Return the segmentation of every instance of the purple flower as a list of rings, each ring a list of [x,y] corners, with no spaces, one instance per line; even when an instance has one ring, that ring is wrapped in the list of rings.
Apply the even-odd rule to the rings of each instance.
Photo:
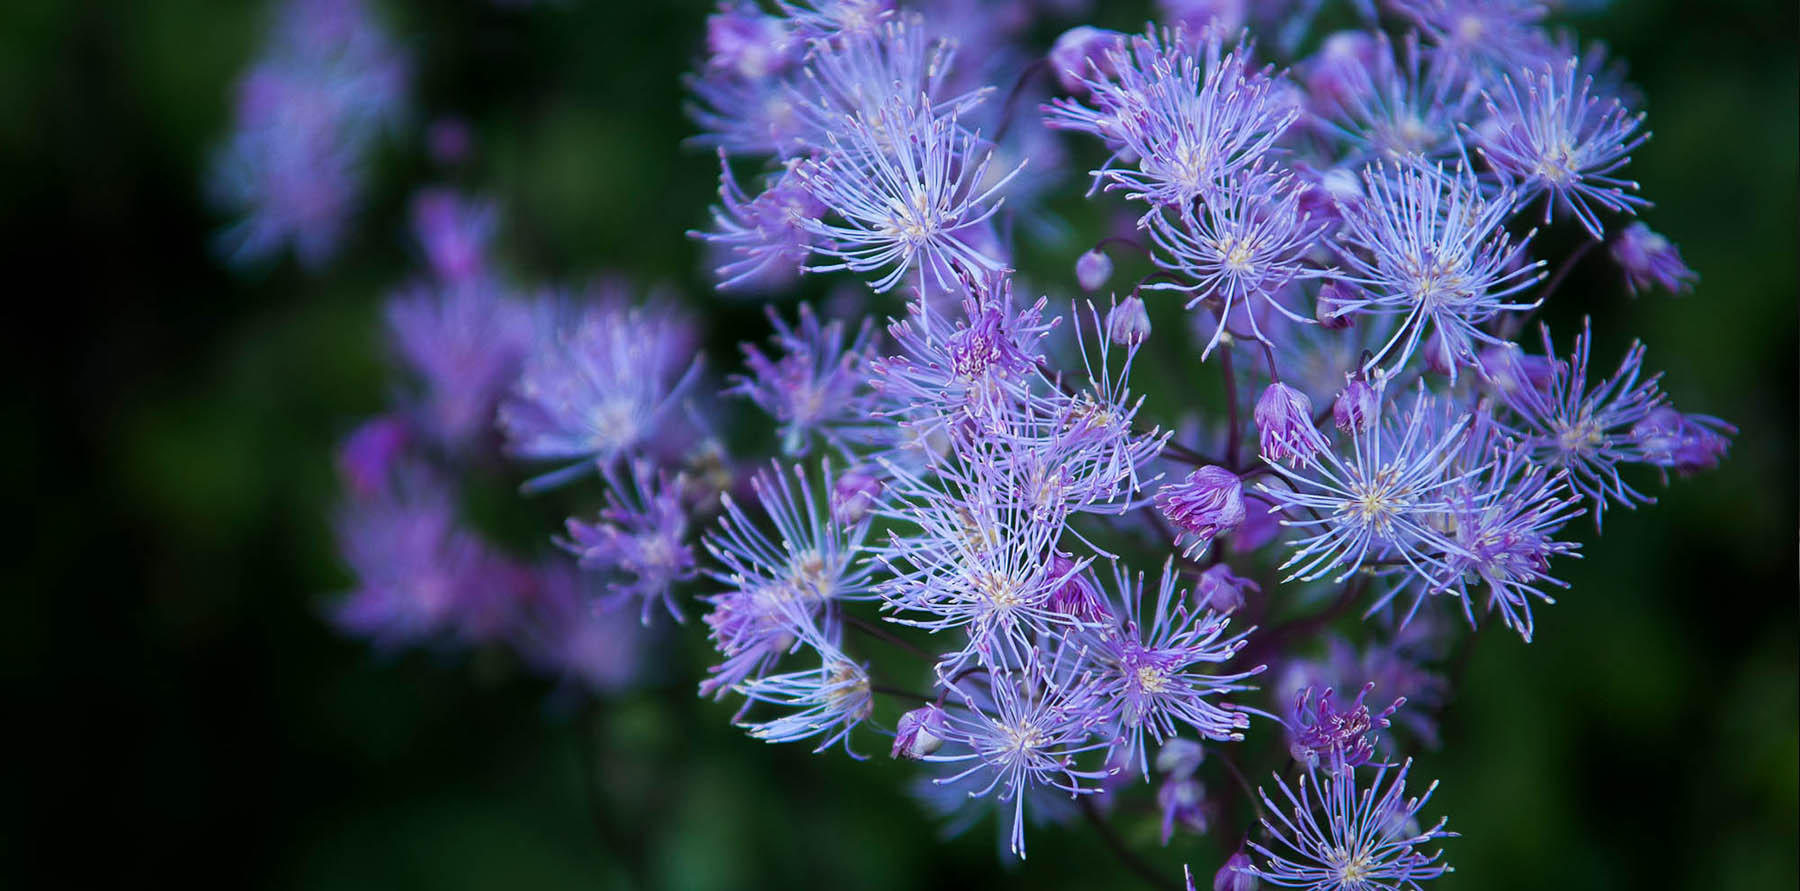
[[[836,261],[805,267],[811,273],[845,269],[860,273],[882,272],[872,283],[877,292],[891,289],[909,273],[917,274],[920,294],[955,290],[959,272],[977,274],[1005,271],[1005,261],[983,251],[972,235],[1000,206],[999,192],[1018,170],[992,182],[985,176],[989,154],[975,152],[975,137],[960,128],[955,115],[935,115],[916,98],[898,98],[869,113],[846,116],[830,139],[830,149],[794,167],[795,174],[808,191],[837,217],[837,222],[806,220],[802,227],[822,239],[815,251]]]
[[[1369,763],[1374,753],[1374,733],[1391,725],[1388,718],[1406,702],[1404,698],[1397,699],[1382,712],[1372,714],[1363,701],[1376,685],[1370,683],[1365,685],[1352,702],[1341,712],[1332,702],[1333,689],[1329,687],[1320,692],[1310,686],[1296,695],[1287,727],[1290,751],[1295,759],[1310,770],[1322,767],[1327,773],[1335,775]]]
[[[1285,384],[1273,382],[1260,396],[1254,410],[1254,420],[1259,432],[1261,455],[1270,462],[1287,460],[1294,464],[1310,461],[1313,456],[1327,448],[1326,440],[1313,425],[1311,401],[1305,394]]]
[[[1393,167],[1382,164],[1364,170],[1367,198],[1348,205],[1338,237],[1345,278],[1367,289],[1360,311],[1404,315],[1406,319],[1370,364],[1388,363],[1391,370],[1401,369],[1428,332],[1437,334],[1458,365],[1474,364],[1474,343],[1499,345],[1505,342],[1481,327],[1502,312],[1526,312],[1538,304],[1507,301],[1541,277],[1541,262],[1524,262],[1527,239],[1514,243],[1503,226],[1513,207],[1510,195],[1488,199],[1472,173],[1459,164],[1449,170],[1404,163]]]
[[[1164,486],[1155,498],[1157,507],[1182,534],[1192,537],[1183,552],[1190,555],[1220,533],[1229,531],[1245,520],[1246,512],[1242,498],[1242,484],[1237,475],[1221,467],[1209,465],[1191,472],[1182,482]]]
[[[220,235],[221,244],[235,264],[262,262],[290,245],[303,265],[316,269],[334,256],[362,193],[365,160],[381,131],[397,122],[404,106],[409,64],[390,42],[388,35],[359,0],[287,0],[257,62],[239,83],[234,132],[214,153],[209,186],[216,204],[243,219]]]
[[[863,759],[849,748],[849,734],[873,713],[873,693],[867,668],[846,656],[835,639],[816,627],[804,607],[790,600],[785,606],[793,613],[799,643],[819,655],[819,668],[748,678],[735,688],[746,698],[746,711],[757,703],[793,710],[787,715],[767,721],[737,721],[753,737],[773,743],[793,742],[817,736],[825,737],[814,751],[819,752],[842,740],[851,757]]]
[[[1525,387],[1502,391],[1499,395],[1511,414],[1501,419],[1502,426],[1519,439],[1533,459],[1553,468],[1564,468],[1570,472],[1569,483],[1589,500],[1599,529],[1608,502],[1628,507],[1653,500],[1627,485],[1619,475],[1619,464],[1645,461],[1644,445],[1632,430],[1665,400],[1658,386],[1660,375],[1643,376],[1644,345],[1634,342],[1612,376],[1588,388],[1588,366],[1591,335],[1586,319],[1568,361],[1556,361],[1551,381],[1546,388]],[[1545,356],[1554,352],[1547,326],[1541,329]]]
[[[1504,625],[1517,631],[1528,644],[1533,635],[1532,600],[1554,602],[1543,585],[1567,586],[1548,574],[1551,558],[1575,553],[1580,545],[1551,538],[1579,513],[1578,499],[1567,486],[1568,472],[1531,464],[1524,451],[1506,443],[1484,473],[1457,487],[1448,512],[1454,545],[1445,556],[1433,591],[1454,591],[1472,626],[1475,619],[1469,589],[1471,582],[1488,587],[1488,611],[1499,613]]]
[[[685,619],[673,596],[674,584],[696,577],[696,558],[688,541],[688,518],[683,478],[656,472],[648,461],[631,461],[629,487],[607,468],[608,500],[596,523],[589,524],[570,517],[565,526],[569,538],[558,543],[579,558],[582,568],[600,573],[606,581],[604,600],[610,603],[640,602],[640,620],[648,625],[652,610],[660,602],[678,622]]]
[[[1122,568],[1117,568],[1115,581],[1124,609],[1120,627],[1102,632],[1093,647],[1103,714],[1116,724],[1124,750],[1132,755],[1147,778],[1146,736],[1158,743],[1174,738],[1181,724],[1205,738],[1220,741],[1242,739],[1249,715],[1211,699],[1248,688],[1242,682],[1260,672],[1262,667],[1239,673],[1212,674],[1202,666],[1228,663],[1243,646],[1245,634],[1227,635],[1229,619],[1211,611],[1191,612],[1176,588],[1177,575],[1166,562],[1153,606],[1143,603],[1143,575],[1133,578]]]
[[[756,4],[743,0],[734,3],[727,0],[707,20],[707,66],[751,81],[777,76],[799,59],[803,46],[792,34],[788,20],[763,13]]]
[[[497,416],[511,455],[531,461],[576,462],[526,482],[527,491],[547,489],[609,463],[623,453],[653,440],[671,407],[698,375],[702,358],[696,354],[691,326],[685,319],[655,309],[629,307],[614,293],[584,307],[556,307],[545,315],[560,316],[539,339],[509,397],[501,405]]]
[[[1678,248],[1665,237],[1653,231],[1642,222],[1633,222],[1618,233],[1610,244],[1610,254],[1621,269],[1633,294],[1653,286],[1678,294],[1691,290],[1697,275],[1683,262]]]
[[[1204,759],[1204,747],[1198,742],[1181,738],[1169,739],[1159,750],[1154,764],[1158,771],[1175,777],[1189,777],[1194,775]]]
[[[1485,95],[1486,106],[1494,121],[1480,130],[1478,150],[1491,166],[1505,178],[1520,183],[1518,202],[1522,205],[1538,195],[1545,195],[1543,220],[1547,225],[1556,207],[1575,217],[1594,239],[1602,238],[1603,230],[1592,205],[1611,211],[1631,213],[1649,203],[1635,194],[1637,183],[1612,176],[1630,161],[1629,154],[1649,136],[1638,132],[1644,114],[1631,114],[1619,100],[1591,96],[1592,77],[1580,73],[1580,59],[1572,56],[1560,65],[1535,67],[1518,78],[1503,77],[1502,89]]]
[[[1340,583],[1370,559],[1397,561],[1423,573],[1449,546],[1434,521],[1449,505],[1453,486],[1469,474],[1451,472],[1469,430],[1467,417],[1440,424],[1431,401],[1422,390],[1410,413],[1374,422],[1366,433],[1353,435],[1348,458],[1328,450],[1296,472],[1264,456],[1288,485],[1282,488],[1265,484],[1259,487],[1281,506],[1288,526],[1311,532],[1295,544],[1296,551],[1280,568],[1292,569],[1288,579],[1314,580],[1338,570],[1334,583]]]
[[[1545,5],[1527,0],[1388,0],[1387,5],[1413,20],[1427,36],[1437,52],[1467,76],[1478,77],[1492,71],[1518,70],[1540,59],[1550,50],[1551,44],[1539,23],[1546,13]]]
[[[1254,165],[1226,179],[1214,181],[1201,190],[1198,201],[1180,204],[1173,219],[1157,208],[1148,218],[1151,238],[1160,251],[1154,258],[1157,265],[1184,276],[1186,283],[1156,282],[1145,287],[1190,293],[1189,309],[1204,300],[1216,300],[1221,319],[1230,319],[1234,306],[1245,306],[1253,298],[1259,298],[1270,307],[1298,322],[1305,318],[1282,306],[1276,295],[1290,282],[1317,274],[1307,266],[1306,258],[1323,224],[1301,212],[1299,194],[1291,176]],[[1220,324],[1201,355],[1204,359],[1222,341],[1227,325]],[[1254,312],[1246,312],[1254,337],[1266,341]]]
[[[1636,441],[1644,462],[1660,467],[1671,468],[1684,475],[1715,468],[1730,448],[1729,435],[1737,432],[1735,427],[1719,419],[1704,415],[1684,414],[1664,404],[1656,408],[1632,428],[1631,435]]]
[[[358,578],[355,590],[332,607],[332,621],[346,633],[369,638],[381,648],[390,649],[417,643],[457,629],[469,604],[486,600],[490,592],[504,583],[499,564],[478,540],[458,525],[452,492],[441,482],[416,467],[402,467],[396,477],[395,484],[373,499],[359,500],[346,506],[336,522],[340,554]]]
[[[1442,62],[1425,60],[1419,49],[1417,32],[1408,33],[1403,51],[1393,47],[1385,33],[1380,33],[1366,54],[1354,53],[1325,69],[1332,77],[1322,110],[1333,130],[1356,150],[1356,155],[1362,159],[1446,158],[1461,152],[1456,126],[1467,119],[1476,95],[1473,84]]]
[[[972,777],[986,784],[970,793],[972,797],[996,796],[998,801],[1013,804],[1009,849],[1018,857],[1025,858],[1024,807],[1026,794],[1035,787],[1050,787],[1073,795],[1092,794],[1099,790],[1083,783],[1102,779],[1105,771],[1082,769],[1076,761],[1082,754],[1107,748],[1109,742],[1093,733],[1099,720],[1094,713],[1095,695],[1092,679],[1083,673],[1079,656],[1065,646],[1042,662],[1036,655],[1013,672],[993,675],[980,696],[970,692],[971,680],[952,686],[962,705],[947,711],[946,740],[951,749],[923,757],[927,761],[969,764],[958,773],[936,781],[947,786]]]
[[[1223,53],[1217,39],[1207,42],[1205,63],[1166,33],[1161,38],[1152,30],[1131,39],[1130,46],[1107,51],[1108,66],[1082,74],[1091,106],[1072,99],[1057,99],[1044,107],[1046,127],[1089,133],[1104,140],[1114,156],[1096,174],[1096,187],[1101,181],[1153,206],[1184,207],[1215,183],[1228,179],[1270,152],[1280,134],[1298,117],[1298,109],[1276,99],[1276,78],[1248,70],[1248,46]]]
[[[386,306],[386,319],[393,349],[422,385],[417,414],[419,430],[451,452],[463,451],[491,433],[496,405],[516,378],[533,334],[530,308],[486,283],[469,282],[437,289],[417,285],[392,298]]]
[[[735,179],[721,149],[720,204],[712,208],[713,231],[688,233],[722,250],[731,258],[714,269],[719,290],[756,289],[785,285],[798,275],[820,239],[805,226],[807,221],[821,218],[827,209],[799,184],[792,167],[784,168],[778,179],[753,198],[748,197]]]
[[[890,756],[896,759],[902,757],[917,760],[937,752],[942,746],[948,734],[948,719],[944,711],[937,705],[929,704],[903,714],[897,723],[895,739]]]
[[[872,384],[889,415],[904,420],[920,434],[931,434],[944,425],[970,421],[988,426],[1011,413],[1026,400],[1037,374],[1039,342],[1061,319],[1042,320],[1046,299],[1040,299],[1024,309],[1014,309],[1009,286],[997,292],[963,301],[963,318],[953,321],[917,302],[907,304],[908,319],[890,324],[889,331],[901,354],[871,361]]]
[[[1274,848],[1250,840],[1249,845],[1264,861],[1253,868],[1257,877],[1281,886],[1319,891],[1359,888],[1417,888],[1420,881],[1435,878],[1450,870],[1437,851],[1427,855],[1416,848],[1434,840],[1457,835],[1443,829],[1444,819],[1428,829],[1420,829],[1415,817],[1437,787],[1434,781],[1423,796],[1406,799],[1404,783],[1411,764],[1410,758],[1383,789],[1390,767],[1378,766],[1367,788],[1358,791],[1354,769],[1322,776],[1310,770],[1300,779],[1298,796],[1278,775],[1275,780],[1291,812],[1283,812],[1264,790],[1260,795],[1269,815],[1261,819]]]
[[[765,310],[777,333],[771,339],[778,352],[773,360],[748,342],[742,346],[750,376],[733,376],[727,392],[747,397],[781,423],[782,449],[788,455],[804,455],[809,450],[812,434],[818,432],[835,441],[833,426],[863,419],[870,406],[867,386],[872,330],[866,318],[853,340],[846,344],[844,322],[836,319],[822,326],[809,305],[800,304],[798,327],[789,327],[770,306]]]
[[[864,469],[852,468],[839,475],[832,485],[830,496],[830,512],[833,520],[846,527],[853,527],[869,514],[880,497],[884,486],[881,479]]]
[[[1249,579],[1235,575],[1225,563],[1219,563],[1205,569],[1197,579],[1194,594],[1195,603],[1202,609],[1210,609],[1222,614],[1228,614],[1244,606],[1246,591],[1261,591],[1260,585]]]
[[[566,561],[557,561],[523,574],[516,619],[507,629],[513,646],[527,664],[541,673],[580,685],[585,690],[601,693],[620,691],[630,685],[640,674],[651,632],[644,628],[630,609],[601,608],[586,587],[591,578]]]

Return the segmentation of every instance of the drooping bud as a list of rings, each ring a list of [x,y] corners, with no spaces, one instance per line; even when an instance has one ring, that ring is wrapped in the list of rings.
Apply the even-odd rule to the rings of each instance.
[[[1683,261],[1677,247],[1665,237],[1655,232],[1642,222],[1634,222],[1619,233],[1610,247],[1610,253],[1625,275],[1628,288],[1635,294],[1654,285],[1676,294],[1690,290],[1697,276]]]
[[[1085,292],[1097,292],[1105,285],[1113,271],[1113,263],[1110,257],[1097,247],[1081,254],[1075,265],[1075,271],[1078,284]]]
[[[897,759],[903,757],[916,760],[936,752],[943,744],[947,735],[947,718],[944,712],[933,703],[903,714],[897,724],[895,741],[891,751],[891,757]]]
[[[1081,622],[1094,623],[1106,622],[1112,620],[1112,612],[1104,596],[1088,580],[1075,561],[1066,555],[1058,553],[1052,555],[1049,562],[1048,577],[1054,585],[1047,602],[1048,608],[1053,612],[1071,617]]]
[[[1326,449],[1324,437],[1313,426],[1311,401],[1305,394],[1283,383],[1273,383],[1262,394],[1254,410],[1254,419],[1259,431],[1261,454],[1270,461],[1286,460],[1295,465]]]
[[[1184,535],[1193,537],[1187,547],[1188,553],[1201,547],[1222,532],[1230,530],[1245,520],[1246,510],[1242,496],[1242,483],[1237,475],[1222,467],[1208,465],[1192,472],[1181,482],[1164,486],[1155,497],[1156,504],[1165,517]]]
[[[1124,46],[1125,36],[1118,32],[1084,25],[1069,29],[1057,38],[1048,55],[1059,84],[1065,92],[1080,95],[1086,92],[1081,79],[1098,75],[1108,77],[1116,75],[1117,71],[1109,56],[1109,51]]]
[[[1715,468],[1729,450],[1730,440],[1726,433],[1712,428],[1717,427],[1729,432],[1736,432],[1733,426],[1709,417],[1684,414],[1670,406],[1660,406],[1632,428],[1632,434],[1648,463],[1675,470],[1684,475]]]
[[[1341,431],[1348,434],[1366,433],[1377,420],[1379,409],[1378,396],[1374,388],[1365,379],[1352,379],[1337,398],[1333,406],[1334,425]]]
[[[1315,305],[1315,320],[1328,330],[1341,330],[1353,326],[1355,308],[1363,303],[1363,297],[1354,284],[1331,279],[1321,287]]]
[[[1143,343],[1151,333],[1151,323],[1142,300],[1135,296],[1130,296],[1115,305],[1109,312],[1106,320],[1108,335],[1113,343],[1126,346],[1135,347]]]
[[[1227,859],[1215,876],[1213,884],[1213,891],[1256,891],[1258,884],[1252,861],[1241,848]]]
[[[833,483],[830,499],[830,507],[833,518],[838,522],[853,526],[865,517],[882,491],[882,483],[880,479],[862,470],[852,469],[844,472]]]
[[[1225,563],[1217,563],[1201,573],[1194,590],[1195,601],[1198,606],[1211,609],[1221,613],[1230,613],[1244,606],[1246,591],[1260,591],[1260,585],[1251,580],[1235,575]]]

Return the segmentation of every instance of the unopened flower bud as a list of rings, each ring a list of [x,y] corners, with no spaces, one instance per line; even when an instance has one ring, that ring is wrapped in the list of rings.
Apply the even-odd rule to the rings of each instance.
[[[1075,271],[1078,284],[1084,291],[1091,292],[1099,291],[1105,285],[1113,271],[1113,263],[1109,256],[1097,247],[1080,255],[1075,265]]]
[[[1096,623],[1112,620],[1112,613],[1104,597],[1087,579],[1074,560],[1064,554],[1053,554],[1049,562],[1048,577],[1055,586],[1049,596],[1047,606],[1052,612],[1071,617],[1081,622]]]
[[[1735,432],[1735,428],[1714,419],[1685,415],[1671,406],[1660,406],[1632,428],[1632,434],[1648,463],[1672,469],[1683,475],[1714,468],[1729,450],[1730,440],[1725,434],[1711,428],[1717,426]]]
[[[1246,511],[1242,496],[1242,483],[1237,475],[1222,467],[1208,465],[1192,472],[1181,482],[1164,486],[1155,497],[1156,504],[1165,517],[1181,532],[1197,539],[1188,546],[1189,552],[1201,546],[1219,534],[1234,528],[1245,519]]]
[[[1058,37],[1048,55],[1059,84],[1065,92],[1079,95],[1087,92],[1082,80],[1096,75],[1110,77],[1117,73],[1108,52],[1125,44],[1124,35],[1118,32],[1084,25],[1071,28]]]
[[[1252,862],[1245,852],[1240,849],[1227,859],[1215,876],[1213,884],[1213,891],[1256,891],[1258,883]]]
[[[1379,406],[1377,392],[1367,381],[1359,378],[1350,381],[1334,402],[1333,409],[1334,425],[1341,431],[1348,434],[1366,433],[1378,418]]]
[[[854,525],[866,516],[881,492],[883,483],[877,477],[860,470],[852,469],[841,474],[833,484],[830,500],[830,506],[833,518],[843,524]]]
[[[1260,591],[1260,586],[1253,581],[1233,574],[1226,564],[1218,563],[1202,572],[1195,586],[1194,595],[1196,604],[1203,608],[1209,608],[1220,613],[1230,613],[1244,606],[1246,591]]]
[[[1151,332],[1151,324],[1142,300],[1134,295],[1118,303],[1109,311],[1106,321],[1108,336],[1113,343],[1121,345],[1135,347],[1144,342]]]
[[[902,714],[897,724],[895,741],[890,756],[897,759],[903,757],[916,760],[936,752],[942,745],[947,735],[947,719],[945,713],[934,703]]]
[[[1341,330],[1353,326],[1355,307],[1361,304],[1363,298],[1354,284],[1333,280],[1325,283],[1321,288],[1315,304],[1315,320],[1328,330]]]
[[[1260,448],[1262,456],[1273,461],[1286,460],[1296,465],[1326,448],[1326,442],[1313,426],[1311,400],[1303,393],[1285,384],[1273,382],[1259,399],[1254,411],[1254,419],[1260,435]]]
[[[1681,293],[1690,289],[1697,276],[1682,260],[1678,248],[1665,237],[1655,232],[1642,222],[1634,222],[1619,233],[1611,245],[1610,253],[1625,275],[1627,284],[1633,295],[1654,285],[1673,293]]]

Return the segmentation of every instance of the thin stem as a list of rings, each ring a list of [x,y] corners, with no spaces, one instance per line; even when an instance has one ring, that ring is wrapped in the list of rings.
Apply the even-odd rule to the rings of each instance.
[[[912,700],[924,703],[933,703],[935,698],[889,685],[871,683],[870,688],[871,692],[896,698]]]
[[[1238,440],[1242,438],[1243,429],[1238,426],[1238,407],[1237,372],[1231,367],[1231,346],[1228,344],[1220,355],[1220,362],[1225,371],[1225,414],[1227,418],[1225,449],[1225,466],[1234,467],[1238,466]]]
[[[1584,242],[1569,255],[1558,267],[1547,282],[1538,297],[1537,305],[1522,314],[1508,317],[1505,324],[1506,339],[1516,336],[1557,290],[1564,280],[1572,270],[1593,248],[1601,243],[1599,239],[1591,239]]]
[[[1109,849],[1128,869],[1149,885],[1162,891],[1180,891],[1180,885],[1167,878],[1128,847],[1092,802],[1091,796],[1083,796],[1078,799],[1080,808],[1086,818]]]
[[[930,653],[874,624],[853,615],[845,614],[841,616],[846,625],[861,632],[905,651],[928,662],[936,663],[937,657]]]
[[[1017,102],[1030,78],[1036,74],[1049,68],[1050,62],[1047,57],[1035,60],[1024,68],[1015,82],[1002,106],[1001,120],[992,139],[997,144],[1003,139],[1013,120]]]

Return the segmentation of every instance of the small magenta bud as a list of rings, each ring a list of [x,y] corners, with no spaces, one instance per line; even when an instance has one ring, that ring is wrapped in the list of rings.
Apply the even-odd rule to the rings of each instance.
[[[864,518],[882,491],[882,480],[862,470],[852,469],[841,474],[833,484],[830,501],[831,514],[838,522],[852,526]]]
[[[1325,440],[1313,426],[1311,401],[1305,394],[1282,383],[1273,383],[1262,394],[1254,410],[1254,419],[1260,434],[1260,451],[1270,461],[1286,460],[1295,465],[1326,449]]]
[[[1619,233],[1611,245],[1610,253],[1625,275],[1628,287],[1634,295],[1642,290],[1658,285],[1670,293],[1680,293],[1690,290],[1697,276],[1683,261],[1677,247],[1665,237],[1655,232],[1642,222],[1635,222]]]
[[[1105,622],[1112,620],[1112,612],[1103,595],[1087,580],[1075,561],[1068,556],[1058,553],[1051,556],[1048,568],[1048,577],[1055,586],[1048,599],[1047,605],[1051,611],[1089,623]]]
[[[1215,876],[1213,884],[1213,891],[1256,891],[1258,882],[1252,862],[1245,852],[1240,849],[1227,859]]]
[[[1124,46],[1124,35],[1118,32],[1084,25],[1069,29],[1057,38],[1048,55],[1059,84],[1065,92],[1080,95],[1087,91],[1081,80],[1097,74],[1110,78],[1118,73],[1109,56],[1109,51]]]
[[[936,752],[942,745],[947,735],[947,719],[945,713],[933,703],[903,714],[897,724],[895,741],[891,751],[891,757],[897,759],[903,757],[916,760]]]
[[[1113,263],[1109,256],[1097,247],[1081,254],[1074,266],[1079,286],[1085,291],[1094,292],[1103,288],[1113,271]]]
[[[1363,302],[1359,289],[1352,284],[1333,280],[1327,282],[1321,287],[1315,306],[1315,318],[1325,329],[1340,330],[1354,326],[1354,310]]]
[[[1246,591],[1260,591],[1260,586],[1253,581],[1233,574],[1227,565],[1219,562],[1202,572],[1195,586],[1194,595],[1196,604],[1203,608],[1209,608],[1220,613],[1230,613],[1244,606]]]
[[[1379,416],[1378,396],[1374,388],[1365,380],[1355,379],[1350,381],[1334,402],[1333,417],[1336,427],[1345,433],[1365,433]]]
[[[1182,533],[1196,538],[1188,547],[1189,552],[1203,545],[1221,533],[1233,529],[1246,518],[1246,510],[1242,496],[1242,483],[1237,475],[1222,467],[1208,465],[1192,472],[1181,482],[1164,486],[1155,497],[1156,504],[1165,517]]]
[[[1109,338],[1113,343],[1134,348],[1143,343],[1151,333],[1151,324],[1143,301],[1135,296],[1131,296],[1113,306],[1105,319]]]

